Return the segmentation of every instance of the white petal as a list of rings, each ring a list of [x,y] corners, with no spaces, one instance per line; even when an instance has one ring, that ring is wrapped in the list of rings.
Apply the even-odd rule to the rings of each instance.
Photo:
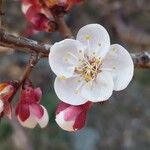
[[[80,29],[77,35],[77,40],[78,40],[85,45],[89,46],[90,51],[91,55],[94,51],[98,56],[102,57],[108,52],[110,45],[110,38],[108,33],[104,27],[98,24],[90,24],[85,26]]]
[[[29,118],[25,121],[24,122],[22,121],[21,120],[19,116],[17,116],[18,120],[23,127],[31,128],[35,128],[37,124],[37,121],[36,121],[34,116],[31,114],[30,114]]]
[[[64,130],[72,132],[70,131],[74,131],[73,127],[74,123],[74,121],[65,121],[64,118],[64,112],[63,111],[61,112],[57,115],[56,116],[55,122],[56,120],[56,122],[59,126],[61,128]]]
[[[97,77],[96,80],[89,82],[82,87],[82,94],[84,97],[90,101],[95,102],[104,101],[108,99],[112,94],[113,88],[113,80],[111,74],[108,72],[102,71],[104,72],[100,72]]]
[[[46,108],[41,105],[42,109],[43,107],[44,113],[41,119],[39,119],[36,117],[37,122],[38,122],[41,128],[43,128],[47,126],[49,120],[49,116],[47,110],[45,109]]]
[[[84,48],[84,46],[78,41],[70,39],[67,39],[60,42],[55,43],[51,48],[51,50],[49,56],[49,63],[52,70],[57,76],[64,77],[71,77],[73,75],[75,67],[78,62],[78,51]]]
[[[113,70],[109,71],[113,74],[114,86],[114,90],[118,91],[121,90],[125,89],[127,87],[133,76],[134,71],[134,67],[132,59],[130,55],[126,49],[120,45],[116,44],[113,45],[112,44],[109,52],[106,56],[103,61],[102,68],[109,68]]]
[[[79,90],[77,90],[77,86],[78,88],[80,83],[77,81],[79,80],[78,77],[75,77],[69,78],[65,80],[61,80],[57,77],[55,80],[54,87],[56,93],[59,99],[66,103],[73,105],[79,105],[84,103],[88,101],[87,100],[81,96],[81,92],[79,88]]]
[[[23,13],[24,13],[25,15],[28,10],[32,5],[30,4],[22,4],[22,8],[21,8]]]
[[[0,114],[4,109],[4,104],[2,100],[0,100]]]

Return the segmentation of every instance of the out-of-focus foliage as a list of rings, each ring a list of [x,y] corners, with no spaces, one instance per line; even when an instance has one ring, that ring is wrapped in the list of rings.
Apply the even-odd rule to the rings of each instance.
[[[59,101],[56,96],[53,89],[54,76],[49,67],[47,59],[42,59],[33,72],[31,77],[35,86],[40,86],[42,89],[44,94],[41,103],[49,110],[50,120],[48,127],[44,129],[37,127],[33,130],[27,129],[23,129],[16,121],[8,122],[3,119],[1,120],[0,131],[0,149],[5,150],[16,150],[25,149],[25,147],[21,147],[18,142],[22,143],[26,139],[30,149],[43,150],[68,150],[72,149],[77,150],[124,150],[150,150],[150,117],[149,119],[150,113],[150,71],[141,69],[135,70],[135,74],[132,82],[125,91],[118,92],[114,92],[113,96],[106,104],[95,104],[89,114],[87,125],[84,129],[76,133],[69,133],[62,130],[57,126],[54,119],[56,106]],[[149,0],[87,0],[85,4],[81,6],[75,7],[71,14],[65,17],[74,34],[76,34],[79,28],[89,23],[99,23],[106,27],[110,34],[112,43],[119,43],[125,46],[131,52],[142,50],[149,50],[150,48],[142,43],[143,39],[143,34],[150,35],[150,5]],[[7,53],[7,49],[2,53],[0,53],[0,81],[15,79],[18,79],[22,72],[28,59],[27,54],[19,53],[11,51]],[[26,24],[27,24],[21,12],[20,3],[16,0],[5,0],[5,18],[3,19],[4,25],[7,29],[7,30],[16,34],[22,34],[25,30]],[[61,39],[57,33],[52,34],[48,33],[41,33],[30,38],[46,42],[58,41]],[[129,39],[125,37],[126,33],[125,31],[132,29],[136,30]],[[137,33],[143,33],[139,41],[135,41],[135,38],[140,35]],[[20,132],[24,133],[26,137],[20,137]],[[15,104],[17,100],[17,96],[16,95],[14,103]]]

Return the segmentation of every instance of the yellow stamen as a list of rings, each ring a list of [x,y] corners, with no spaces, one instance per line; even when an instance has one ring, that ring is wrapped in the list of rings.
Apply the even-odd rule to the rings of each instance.
[[[92,39],[91,38],[91,36],[89,35],[85,35],[85,39],[88,40]]]
[[[65,80],[67,78],[63,75],[58,77],[60,80]]]

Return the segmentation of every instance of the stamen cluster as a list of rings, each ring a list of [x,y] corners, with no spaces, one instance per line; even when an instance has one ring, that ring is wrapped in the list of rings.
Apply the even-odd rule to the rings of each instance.
[[[87,55],[85,58],[85,60],[80,60],[79,65],[81,66],[77,67],[76,67],[75,71],[76,73],[81,75],[86,82],[88,82],[95,79],[100,70],[99,71],[101,63],[101,62],[100,58],[93,57],[91,60]]]

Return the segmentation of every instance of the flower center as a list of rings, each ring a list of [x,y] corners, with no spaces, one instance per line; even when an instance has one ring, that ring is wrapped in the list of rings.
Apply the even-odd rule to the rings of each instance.
[[[80,60],[79,61],[79,67],[76,67],[75,70],[76,73],[81,75],[82,78],[87,82],[88,82],[95,79],[97,76],[97,75],[100,71],[100,69],[99,69],[101,65],[101,60],[100,58],[96,58],[95,56],[91,58],[90,58],[87,56],[85,56],[84,59]]]

